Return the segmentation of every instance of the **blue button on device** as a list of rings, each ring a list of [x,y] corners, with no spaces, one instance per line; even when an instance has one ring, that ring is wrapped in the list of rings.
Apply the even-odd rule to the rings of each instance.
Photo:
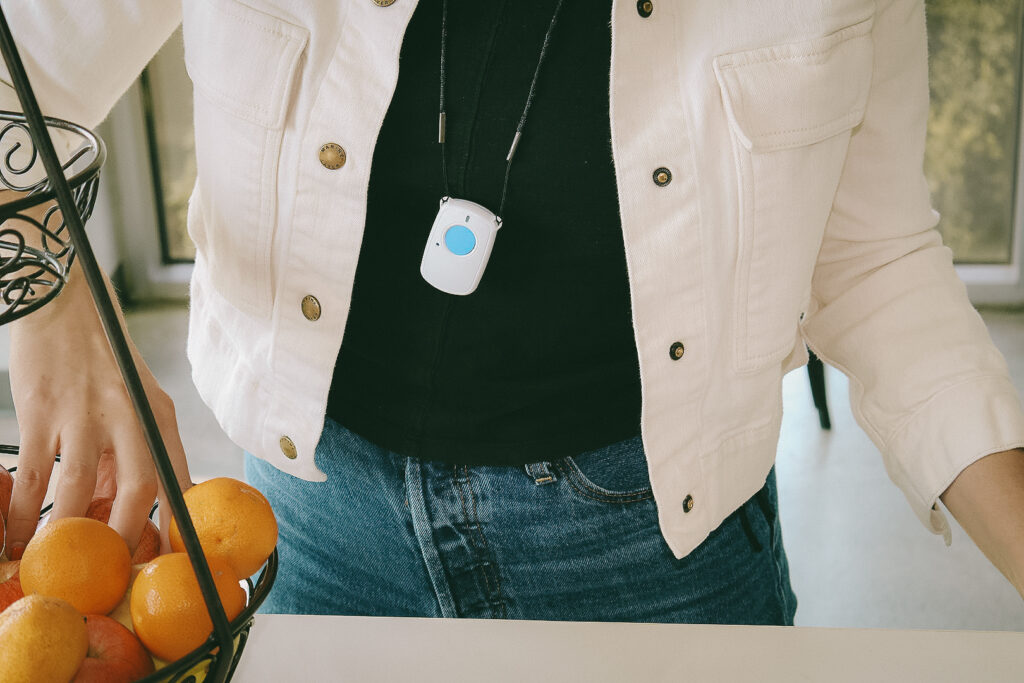
[[[475,248],[476,242],[476,238],[473,232],[465,226],[461,225],[456,225],[451,227],[446,231],[444,239],[446,247],[453,253],[460,256],[467,255]]]

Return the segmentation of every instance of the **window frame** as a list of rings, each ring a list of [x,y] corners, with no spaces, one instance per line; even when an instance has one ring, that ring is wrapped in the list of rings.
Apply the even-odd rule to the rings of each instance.
[[[146,119],[143,94],[137,81],[126,92],[99,129],[100,134],[114,153],[109,155],[105,172],[110,181],[99,185],[110,193],[115,232],[122,257],[119,264],[120,278],[125,290],[124,295],[131,301],[187,300],[193,266],[191,262],[165,262],[160,225],[160,206],[155,192],[153,166],[156,160],[152,157]]]

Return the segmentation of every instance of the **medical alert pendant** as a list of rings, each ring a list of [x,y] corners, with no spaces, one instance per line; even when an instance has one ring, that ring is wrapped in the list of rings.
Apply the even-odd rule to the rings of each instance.
[[[428,238],[421,263],[421,274],[428,283],[447,294],[468,295],[477,288],[487,264],[498,230],[501,226],[501,219],[484,207],[471,201],[447,197],[443,197]]]
[[[421,274],[428,283],[447,294],[465,295],[472,293],[478,286],[489,259],[496,235],[502,224],[502,219],[481,205],[465,200],[450,197],[445,158],[445,137],[446,121],[445,98],[445,71],[447,0],[443,0],[442,6],[439,114],[438,123],[438,142],[441,146],[441,162],[445,196],[440,200],[440,207],[430,232],[421,263]],[[535,91],[538,76],[563,0],[558,0],[543,43],[524,108],[506,159],[506,167],[498,213],[503,214],[512,157],[517,147]]]

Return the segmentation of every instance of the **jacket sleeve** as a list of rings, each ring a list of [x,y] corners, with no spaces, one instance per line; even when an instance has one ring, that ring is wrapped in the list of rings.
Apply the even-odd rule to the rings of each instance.
[[[1024,411],[1002,355],[998,352],[954,269],[951,250],[942,244],[922,167],[928,109],[927,52],[924,6],[920,0],[881,0],[873,26],[874,58],[871,88],[863,122],[853,131],[847,158],[813,276],[812,295],[801,326],[805,340],[816,354],[849,376],[851,404],[855,418],[881,452],[890,478],[899,486],[924,525],[950,542],[949,524],[935,501],[965,467],[986,455],[1024,445]]]
[[[79,0],[4,0],[2,7],[42,112],[46,116],[58,117],[92,128],[100,123],[181,21],[180,0],[96,0],[84,3]],[[6,64],[0,60],[0,111],[22,111],[12,84]],[[63,157],[70,151],[68,137],[54,134],[58,154]],[[32,172],[42,176],[42,164],[38,161]]]

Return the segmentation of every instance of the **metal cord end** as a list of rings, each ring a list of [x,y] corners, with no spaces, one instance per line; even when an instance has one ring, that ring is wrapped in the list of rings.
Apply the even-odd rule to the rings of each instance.
[[[439,116],[438,142],[443,144],[445,141],[446,117],[446,113],[442,111]]]
[[[521,136],[521,132],[517,131],[514,138],[508,154],[505,161],[510,161],[516,149]]]

